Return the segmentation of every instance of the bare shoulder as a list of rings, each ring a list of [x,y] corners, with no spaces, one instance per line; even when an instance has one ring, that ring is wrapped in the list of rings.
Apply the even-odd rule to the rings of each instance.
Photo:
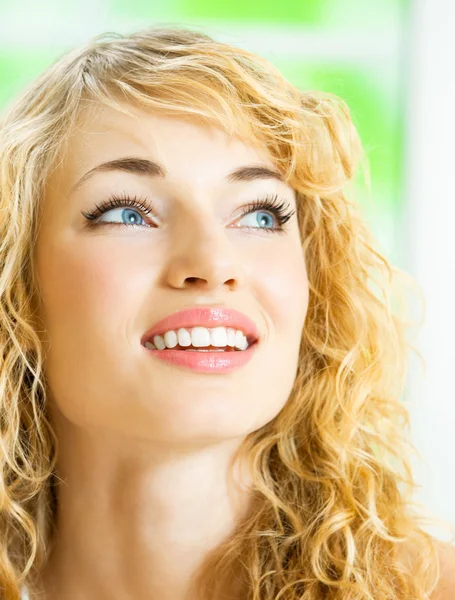
[[[440,565],[440,576],[438,584],[434,592],[431,597],[431,600],[455,600],[455,546],[449,544],[445,542],[440,541],[437,543]]]

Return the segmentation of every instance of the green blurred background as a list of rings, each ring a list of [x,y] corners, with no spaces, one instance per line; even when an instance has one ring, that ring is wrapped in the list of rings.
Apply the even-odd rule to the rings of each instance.
[[[291,82],[301,89],[318,89],[336,94],[347,102],[367,153],[370,167],[372,194],[370,199],[361,171],[353,189],[357,200],[362,207],[381,248],[394,263],[403,265],[402,246],[398,237],[402,217],[404,116],[406,101],[406,83],[404,72],[409,5],[408,0],[282,0],[278,2],[266,0],[218,2],[208,0],[168,0],[160,3],[147,0],[71,0],[65,4],[53,0],[3,1],[0,6],[0,112],[32,80],[61,55],[98,34],[110,31],[125,33],[150,25],[188,25],[202,30],[216,38],[256,52],[273,62]]]

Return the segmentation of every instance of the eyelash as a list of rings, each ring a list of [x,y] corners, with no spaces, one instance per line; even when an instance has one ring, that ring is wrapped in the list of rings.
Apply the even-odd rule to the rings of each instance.
[[[112,195],[108,200],[103,202],[99,205],[95,204],[95,209],[88,213],[82,211],[83,216],[89,221],[89,227],[96,227],[100,225],[125,225],[128,227],[145,227],[141,225],[107,222],[96,222],[102,215],[112,209],[123,207],[128,207],[138,209],[145,215],[149,215],[153,213],[153,209],[146,199],[135,196],[131,197],[126,195],[122,196]],[[294,214],[295,210],[289,211],[289,204],[283,201],[279,201],[278,195],[268,195],[263,198],[255,200],[242,207],[242,213],[240,218],[252,212],[263,210],[270,211],[275,216],[278,223],[278,227],[271,228],[249,227],[245,229],[251,229],[278,233],[282,233],[286,230],[285,225]]]

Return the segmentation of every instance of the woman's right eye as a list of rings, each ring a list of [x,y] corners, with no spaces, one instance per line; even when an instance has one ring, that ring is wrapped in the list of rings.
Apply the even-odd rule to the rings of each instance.
[[[108,210],[102,215],[103,219],[105,215],[113,214],[118,213],[120,218],[125,225],[141,225],[140,220],[144,220],[143,218],[137,210],[129,208],[120,208]],[[99,223],[118,224],[122,224],[117,221],[101,220],[101,217],[96,221]]]
[[[104,224],[115,225],[132,225],[136,227],[138,219],[135,215],[138,215],[140,219],[144,219],[142,215],[150,215],[153,211],[147,200],[138,198],[112,196],[109,200],[104,202],[100,205],[96,205],[95,209],[88,213],[82,212],[83,216],[89,221],[91,227]],[[124,222],[112,221],[104,221],[100,218],[106,214],[115,213],[119,213],[119,218]]]

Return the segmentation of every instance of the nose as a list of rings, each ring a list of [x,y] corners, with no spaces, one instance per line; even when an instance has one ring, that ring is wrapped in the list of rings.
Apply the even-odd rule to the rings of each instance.
[[[186,219],[186,228],[179,227],[178,239],[173,240],[172,248],[167,265],[166,277],[169,285],[176,288],[185,289],[192,287],[205,291],[210,291],[226,285],[230,290],[236,290],[245,283],[244,257],[240,244],[235,241],[236,235],[234,230],[228,229],[212,216],[201,218],[200,214],[198,219]]]

